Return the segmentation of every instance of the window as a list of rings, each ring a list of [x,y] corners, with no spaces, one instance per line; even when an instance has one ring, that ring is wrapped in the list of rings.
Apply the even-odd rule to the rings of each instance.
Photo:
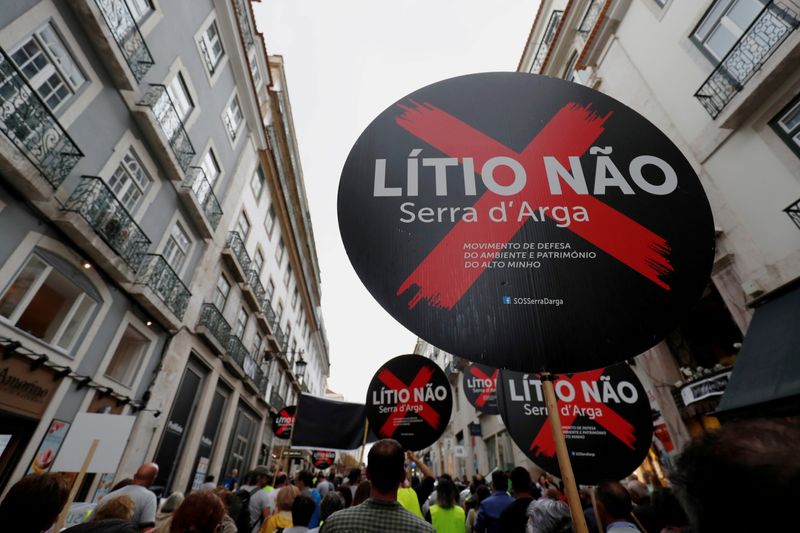
[[[105,376],[127,387],[132,387],[136,375],[150,342],[145,336],[132,326],[128,325],[120,340],[108,365],[105,371]]]
[[[243,116],[238,99],[239,98],[235,96],[226,109],[223,117],[225,125],[229,135],[232,140],[236,139],[238,130],[243,120]]]
[[[239,216],[237,222],[237,230],[241,236],[244,241],[247,237],[250,229],[250,223],[246,214],[243,210]]]
[[[248,56],[248,60],[253,81],[255,86],[258,87],[262,80],[260,71],[258,67],[257,58],[255,53],[253,53]]]
[[[281,319],[283,314],[284,308],[282,301],[279,301],[276,308],[276,314],[279,320]]]
[[[36,91],[52,110],[56,109],[79,90],[87,80],[68,51],[52,24],[48,23],[36,31],[11,53],[11,57]]]
[[[220,168],[216,158],[212,149],[210,147],[203,157],[200,163],[200,167],[202,168],[211,187],[213,187],[220,173]]]
[[[267,210],[267,214],[264,225],[267,233],[268,237],[271,237],[273,229],[275,225],[276,215],[274,205],[271,204]]]
[[[264,339],[259,333],[254,336],[253,343],[251,353],[254,359],[260,354]]]
[[[84,328],[97,302],[75,283],[76,275],[66,275],[36,254],[32,254],[22,269],[0,299],[0,314],[21,330],[70,352]]]
[[[298,346],[297,340],[293,338],[292,340],[291,347],[291,351],[296,353],[297,351],[297,344]]]
[[[172,228],[170,235],[164,247],[163,255],[168,264],[172,267],[175,272],[179,272],[186,258],[191,241],[179,222],[176,221]]]
[[[287,265],[287,269],[285,272],[283,281],[285,286],[288,288],[289,287],[292,276],[292,270],[291,265]]]
[[[268,281],[266,289],[267,297],[271,302],[271,300],[275,291],[275,285],[271,277]]]
[[[293,292],[292,300],[291,302],[291,306],[293,310],[296,310],[296,306],[299,300],[299,292],[297,288],[295,288]]]
[[[264,174],[260,165],[256,167],[256,171],[251,179],[250,185],[254,195],[257,200],[260,196],[261,192],[265,183],[265,178]]]
[[[214,294],[213,298],[213,302],[216,307],[220,312],[224,310],[225,304],[231,288],[230,284],[225,277],[221,275],[218,280],[216,285]]]
[[[207,69],[213,74],[220,62],[224,54],[224,51],[220,37],[216,21],[213,21],[202,34],[199,43]]]
[[[795,99],[786,106],[769,124],[782,140],[800,157],[800,94]]]
[[[292,334],[292,327],[291,323],[287,322],[285,334],[286,334],[286,338],[287,340],[291,338]],[[292,348],[291,352],[295,351]]]
[[[190,95],[185,81],[182,74],[178,73],[173,79],[167,87],[167,92],[169,95],[181,121],[185,121],[194,108],[194,105]],[[175,132],[174,131],[169,135],[170,139]],[[176,124],[175,128],[178,129]]]
[[[127,5],[130,9],[131,13],[138,23],[140,21],[153,11],[153,8],[149,0],[126,0]]]
[[[716,63],[723,59],[755,19],[764,6],[766,0],[717,0],[709,9],[703,19],[693,33],[692,40],[700,47],[701,51],[712,59]]]
[[[244,334],[248,321],[249,317],[247,311],[244,307],[241,307],[237,314],[236,323],[232,334],[237,337],[241,340]]]
[[[121,162],[108,181],[109,186],[116,196],[129,212],[133,211],[135,207],[149,186],[152,180],[143,168],[142,163],[132,149],[124,155]]]
[[[276,255],[275,255],[278,266],[280,266],[281,263],[285,253],[285,246],[284,242],[282,238],[280,238],[276,251]]]
[[[260,274],[263,266],[264,260],[263,252],[259,249],[257,249],[254,257],[253,264],[254,269],[257,274]]]

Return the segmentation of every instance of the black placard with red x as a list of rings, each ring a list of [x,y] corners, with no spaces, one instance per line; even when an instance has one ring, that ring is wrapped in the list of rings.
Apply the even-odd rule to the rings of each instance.
[[[635,470],[646,457],[652,441],[653,427],[650,404],[645,389],[631,368],[625,362],[597,370],[556,376],[554,383],[562,428],[577,483],[593,485],[604,479],[622,479]],[[552,474],[561,477],[545,400],[543,385],[538,375],[501,370],[498,380],[498,405],[502,419],[516,445],[537,465]]]
[[[499,414],[497,404],[496,381],[499,373],[499,369],[483,365],[473,363],[464,368],[462,385],[466,397],[469,402],[476,410],[486,414],[495,415]]]
[[[406,450],[419,450],[428,446],[436,441],[444,431],[450,419],[452,407],[452,396],[450,386],[444,371],[430,359],[417,355],[409,354],[399,356],[390,360],[379,369],[369,384],[366,402],[367,416],[370,428],[380,438],[392,438],[398,440]]]
[[[312,460],[314,467],[318,469],[323,470],[332,466],[335,460],[336,455],[336,451],[326,450],[312,450]]]
[[[693,167],[664,133],[638,113],[598,91],[562,80],[522,73],[482,73],[445,80],[418,90],[390,106],[367,127],[352,148],[342,171],[338,196],[338,216],[342,238],[353,268],[372,295],[397,320],[427,342],[472,361],[511,370],[570,372],[605,366],[630,358],[652,347],[674,328],[681,314],[699,298],[709,279],[714,253],[714,226],[709,203]]]
[[[275,417],[273,421],[272,427],[275,437],[285,439],[289,439],[293,430],[296,414],[296,406],[286,406],[281,409]]]

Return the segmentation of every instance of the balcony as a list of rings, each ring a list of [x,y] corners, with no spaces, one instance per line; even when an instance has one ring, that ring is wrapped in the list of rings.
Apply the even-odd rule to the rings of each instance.
[[[255,269],[251,269],[247,274],[247,279],[246,283],[240,285],[245,299],[248,303],[257,313],[261,313],[262,302],[266,296],[266,292]]]
[[[228,265],[235,274],[238,282],[244,284],[248,283],[248,276],[251,269],[251,259],[246,251],[244,242],[238,231],[230,231],[227,237],[225,246],[222,252],[222,256]]]
[[[222,314],[213,303],[205,303],[202,308],[197,327],[197,333],[205,338],[218,355],[222,355],[228,350],[231,327],[227,322]]]
[[[100,177],[84,176],[62,208],[63,212],[77,214],[91,229],[85,228],[84,224],[71,215],[67,215],[60,220],[64,225],[64,230],[77,241],[80,247],[87,250],[97,262],[114,270],[120,270],[109,258],[110,254],[93,242],[90,236],[92,232],[109,248],[120,257],[132,272],[137,272],[141,266],[151,242],[124,206]]]
[[[191,297],[191,293],[163,256],[156,254],[146,254],[140,269],[132,292],[135,296],[142,295],[147,297],[139,299],[148,311],[170,330],[178,330]],[[151,294],[158,298],[150,298]]]
[[[48,185],[31,182],[35,171],[20,157],[0,161],[0,168],[14,184],[27,195],[36,200],[45,200],[52,195],[52,190],[57,189],[84,155],[38,94],[31,86],[5,51],[0,48],[0,128],[10,142],[44,178]],[[12,151],[3,149],[2,154],[8,154]]]
[[[226,348],[227,356],[222,360],[237,373],[241,379],[246,376],[250,376],[255,373],[255,363],[239,337],[230,334]]]
[[[607,0],[592,0],[583,17],[578,27],[578,33],[580,34],[584,41],[587,40],[598,19],[600,13]]]
[[[138,25],[125,0],[94,0],[98,7],[120,51],[137,82],[141,82],[145,75],[154,64],[154,60],[140,31]]]
[[[798,13],[783,5],[769,1],[751,24],[716,67],[694,95],[713,119],[717,118],[723,110],[737,94],[741,92],[750,79],[755,75],[786,38],[800,25],[800,17]]]
[[[265,326],[270,330],[270,332],[274,331],[277,326],[277,316],[273,308],[269,299],[265,296],[261,301],[260,312],[256,315],[258,319],[263,321]]]
[[[166,162],[171,179],[175,181],[183,182],[196,152],[186,131],[182,119],[164,85],[158,84],[150,84],[150,88],[143,98],[138,102],[137,106],[150,108],[151,113],[144,114],[140,112],[134,114],[139,118],[144,130],[156,148],[169,146],[169,150],[155,150],[160,158]]]
[[[543,35],[536,52],[530,73],[539,74],[543,69],[551,46],[563,14],[562,10],[554,10],[551,14]]]
[[[246,49],[247,48],[251,47],[254,43],[253,31],[246,3],[249,0],[233,0],[239,26]]]
[[[191,218],[200,232],[203,238],[212,238],[223,213],[220,204],[204,171],[201,167],[192,166],[179,191],[179,196],[183,199]]]
[[[277,325],[274,329],[274,335],[278,345],[280,351],[286,351],[286,349],[288,342],[287,338],[280,325]]]
[[[784,209],[783,212],[785,212],[796,226],[800,229],[800,199],[799,199]]]
[[[270,395],[269,402],[270,407],[276,410],[282,409],[284,403],[283,399],[277,390],[273,389]]]

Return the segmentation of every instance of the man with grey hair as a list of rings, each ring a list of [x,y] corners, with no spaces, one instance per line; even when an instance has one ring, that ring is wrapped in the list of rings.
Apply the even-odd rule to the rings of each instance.
[[[569,533],[573,532],[570,510],[567,504],[562,501],[545,498],[541,498],[531,502],[527,509],[528,523],[526,529],[526,533]]]

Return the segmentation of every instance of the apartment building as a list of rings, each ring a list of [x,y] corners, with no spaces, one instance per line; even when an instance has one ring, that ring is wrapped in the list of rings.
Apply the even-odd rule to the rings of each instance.
[[[269,460],[271,416],[303,391],[323,395],[330,362],[321,311],[320,277],[282,58],[268,56],[247,0],[73,0],[66,2],[26,0],[5,5],[0,17],[0,352],[0,492],[29,471],[47,470],[58,451],[58,435],[65,434],[78,412],[101,412],[136,417],[119,469],[86,477],[77,500],[93,501],[109,483],[130,476],[141,462],[156,461],[161,469],[157,483],[168,491],[189,489],[208,473],[219,477],[234,467],[242,471]],[[41,454],[52,443],[52,455]]]

